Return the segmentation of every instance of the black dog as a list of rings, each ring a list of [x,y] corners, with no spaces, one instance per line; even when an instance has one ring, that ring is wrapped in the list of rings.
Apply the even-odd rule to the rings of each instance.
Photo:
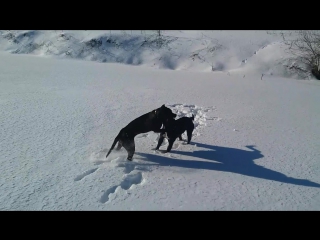
[[[107,157],[113,149],[116,143],[118,142],[118,146],[117,146],[116,150],[121,150],[119,149],[123,146],[128,153],[127,160],[131,161],[133,156],[135,152],[135,146],[134,137],[139,134],[151,131],[158,133],[162,132],[161,126],[165,123],[176,117],[176,114],[173,113],[171,109],[167,108],[164,104],[161,107],[154,110],[139,117],[132,121],[125,127],[121,129],[119,133],[116,137],[109,151],[106,156]]]
[[[163,142],[165,133],[167,133],[169,144],[167,148],[167,152],[170,152],[174,142],[178,136],[180,141],[182,140],[182,136],[181,136],[186,130],[187,132],[187,138],[188,136],[187,144],[189,144],[191,140],[192,136],[192,133],[194,129],[193,119],[194,121],[194,115],[191,116],[193,117],[183,117],[176,120],[172,119],[168,119],[165,123],[164,125],[165,127],[160,135],[160,137],[158,141],[158,146],[157,144],[156,150],[158,150],[162,143]]]

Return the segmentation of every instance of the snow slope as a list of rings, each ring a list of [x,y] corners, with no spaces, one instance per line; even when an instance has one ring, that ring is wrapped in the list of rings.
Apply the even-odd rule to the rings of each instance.
[[[4,51],[0,52],[0,124],[1,128],[0,149],[1,172],[0,185],[0,210],[320,210],[320,160],[319,142],[320,107],[317,103],[320,96],[320,82],[315,80],[298,80],[267,74],[261,78],[261,69],[265,71],[263,64],[257,60],[249,67],[234,68],[229,60],[225,71],[204,71],[200,65],[187,71],[176,71],[154,68],[147,64],[136,67],[115,63],[104,63],[71,59],[41,57],[28,54],[9,54],[7,45],[3,41],[0,46]],[[135,137],[136,151],[132,163],[126,160],[126,150],[113,151],[106,160],[106,154],[118,132],[133,119],[162,105],[169,107],[180,116],[195,114],[195,128],[190,146],[176,139],[172,152],[166,154],[152,150],[157,144],[158,134],[150,132]],[[264,48],[264,60],[275,58],[272,54],[274,44]],[[248,46],[257,52],[265,43],[263,33],[255,48]],[[248,58],[238,48],[237,59]],[[238,42],[244,45],[249,39],[238,37]],[[220,38],[233,39],[226,32]],[[199,32],[190,32],[195,38]],[[181,60],[175,67],[188,60]],[[162,150],[167,146],[165,141]]]
[[[188,70],[205,72],[220,71],[243,77],[246,74],[271,75],[299,79],[315,79],[310,74],[298,75],[290,67],[294,61],[287,52],[287,46],[283,44],[283,39],[279,31],[178,31],[162,31],[160,39],[154,31],[116,31],[112,30],[98,31],[73,31],[57,30],[53,31],[45,30],[40,31],[28,30],[21,31],[13,30],[1,31],[0,32],[0,50],[6,51],[17,54],[30,54],[63,58],[73,58],[93,61],[119,63],[147,66],[155,68],[177,70]],[[293,37],[296,32],[287,30]]]

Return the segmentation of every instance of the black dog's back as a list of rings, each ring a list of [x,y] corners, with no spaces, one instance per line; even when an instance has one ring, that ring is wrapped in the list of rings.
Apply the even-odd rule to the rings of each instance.
[[[174,119],[176,116],[176,114],[172,113],[172,110],[168,108],[163,104],[162,106],[131,121],[128,125],[121,129],[119,133],[116,137],[111,147],[106,156],[107,158],[115,146],[118,141],[117,151],[123,146],[127,150],[128,154],[127,159],[131,161],[135,151],[135,146],[134,137],[138,134],[147,132],[151,131],[158,132],[158,133],[162,131],[161,128],[162,124],[170,119]]]
[[[170,125],[167,126],[169,132],[169,130],[174,131],[178,134],[180,135],[184,133],[186,130],[191,129],[193,130],[194,128],[193,119],[194,121],[194,115],[191,116],[193,117],[183,117],[176,120],[173,120]]]

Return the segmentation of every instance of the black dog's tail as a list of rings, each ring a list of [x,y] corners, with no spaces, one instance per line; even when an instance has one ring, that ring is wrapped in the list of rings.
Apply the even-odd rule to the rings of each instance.
[[[194,116],[195,117],[192,113],[192,117],[189,117],[193,120],[194,120]]]
[[[121,128],[121,130],[117,136],[116,137],[111,147],[106,156],[107,159],[108,156],[111,152],[115,146],[117,142],[118,142],[123,130]]]

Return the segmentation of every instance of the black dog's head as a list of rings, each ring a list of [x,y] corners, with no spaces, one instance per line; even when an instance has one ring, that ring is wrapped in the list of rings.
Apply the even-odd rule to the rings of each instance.
[[[173,118],[169,119],[171,118],[167,119],[166,119],[163,124],[164,124],[165,127],[165,131],[164,129],[163,133],[165,132],[169,133],[167,132],[174,132],[174,131],[176,127],[176,120]]]
[[[173,113],[171,109],[167,107],[163,104],[159,109],[158,107],[159,112],[158,110],[158,116],[163,122],[167,122],[169,120],[174,119],[177,115]]]

